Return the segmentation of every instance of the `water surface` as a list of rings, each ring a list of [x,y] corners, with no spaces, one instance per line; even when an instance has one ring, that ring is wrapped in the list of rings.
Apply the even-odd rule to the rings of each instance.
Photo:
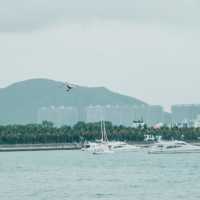
[[[153,155],[149,155],[144,152],[140,152],[118,153],[106,155],[93,155],[87,152],[77,151],[45,151],[43,152],[20,152],[0,153],[0,200],[66,200],[94,200],[98,199],[107,200],[155,200],[159,199],[166,200],[200,200],[200,154]]]

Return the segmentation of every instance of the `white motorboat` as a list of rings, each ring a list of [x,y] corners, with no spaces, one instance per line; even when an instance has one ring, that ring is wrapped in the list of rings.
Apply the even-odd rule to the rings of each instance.
[[[126,142],[122,142],[113,141],[109,142],[109,144],[110,148],[114,151],[119,151],[121,152],[126,151],[124,152],[131,151],[136,151],[140,150],[140,147],[138,147],[134,145],[127,144]]]
[[[152,146],[148,152],[148,153],[153,154],[168,154],[185,153],[200,153],[200,146],[196,146],[185,142],[183,141],[179,141],[176,140],[172,141],[160,141]]]

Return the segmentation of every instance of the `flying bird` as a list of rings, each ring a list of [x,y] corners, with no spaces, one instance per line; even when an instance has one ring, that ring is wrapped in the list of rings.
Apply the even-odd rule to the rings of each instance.
[[[64,85],[65,90],[68,92],[70,92],[73,88],[77,87],[75,85],[71,84],[70,84],[67,82],[65,82]]]

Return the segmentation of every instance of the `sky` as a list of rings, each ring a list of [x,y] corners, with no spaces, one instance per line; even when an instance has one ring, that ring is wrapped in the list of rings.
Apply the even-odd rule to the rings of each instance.
[[[199,12],[200,6],[199,0],[109,0],[59,0],[55,1],[51,0],[0,0],[0,89],[12,83],[32,78],[47,78],[62,81],[66,81],[85,86],[104,86],[114,91],[138,98],[150,104],[164,106],[165,110],[169,110],[171,104],[183,104],[200,103],[199,87],[200,83],[200,36],[200,16]]]

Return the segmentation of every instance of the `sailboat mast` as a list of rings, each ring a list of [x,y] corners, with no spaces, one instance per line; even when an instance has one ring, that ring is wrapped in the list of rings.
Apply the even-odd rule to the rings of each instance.
[[[104,141],[106,141],[107,143],[108,140],[105,126],[105,121],[103,121],[103,125],[104,125],[103,129],[104,135]]]
[[[103,120],[101,120],[101,139],[102,143],[104,139],[103,126]]]

